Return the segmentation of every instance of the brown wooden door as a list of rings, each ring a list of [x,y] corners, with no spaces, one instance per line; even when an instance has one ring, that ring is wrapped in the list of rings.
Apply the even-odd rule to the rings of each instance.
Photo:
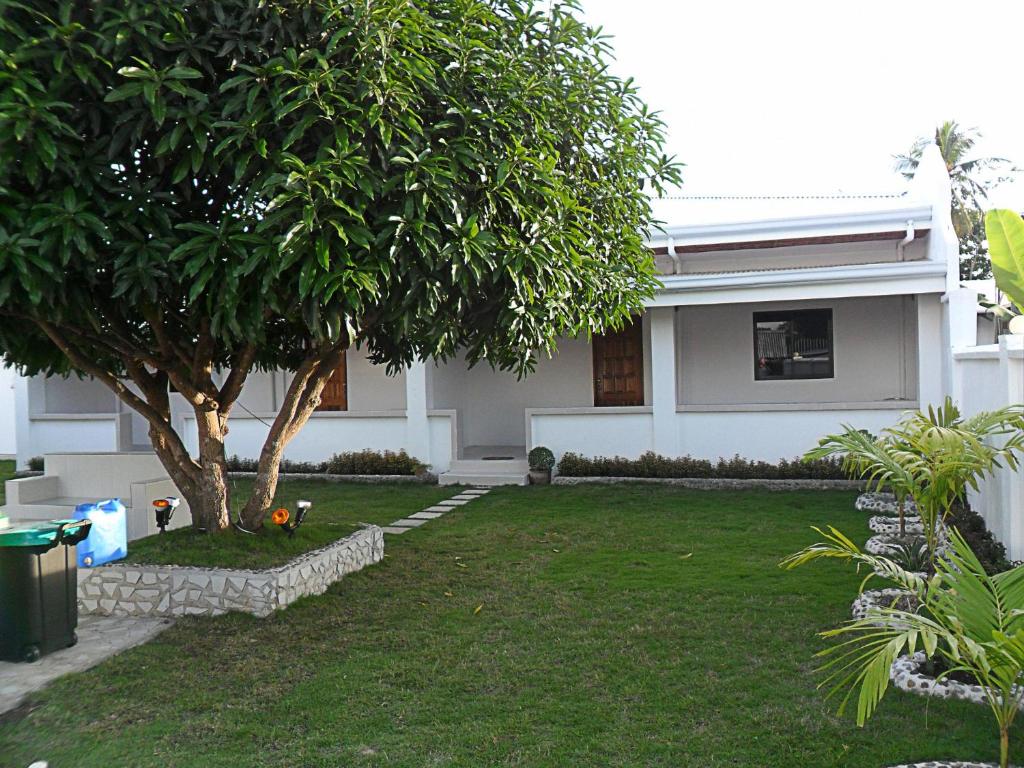
[[[321,395],[321,402],[317,410],[326,411],[347,411],[347,366],[346,356],[343,355],[338,366],[328,380]]]
[[[644,404],[643,366],[643,345],[642,322],[637,320],[620,331],[607,333],[593,338],[594,406],[636,406]]]

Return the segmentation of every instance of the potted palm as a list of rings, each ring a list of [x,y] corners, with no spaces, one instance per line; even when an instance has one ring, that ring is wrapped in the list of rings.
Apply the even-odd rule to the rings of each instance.
[[[551,450],[543,446],[539,446],[532,449],[528,454],[529,476],[531,484],[540,485],[550,484],[551,479],[551,471],[555,464],[555,456]]]
[[[819,653],[826,660],[821,669],[827,676],[821,685],[831,687],[829,696],[846,691],[839,708],[841,713],[858,686],[857,723],[862,727],[875,710],[887,690],[893,665],[904,654],[912,657],[920,650],[927,658],[943,660],[945,668],[939,679],[961,671],[970,675],[983,687],[985,703],[991,708],[999,732],[1000,768],[1009,767],[1009,730],[1024,700],[1024,566],[991,577],[956,530],[950,533],[949,552],[935,562],[936,573],[928,579],[906,570],[888,558],[866,553],[833,527],[827,533],[819,530],[825,540],[785,559],[781,566],[790,569],[821,558],[833,558],[868,566],[869,574],[876,573],[893,582],[915,598],[916,610],[895,606],[869,608],[864,617],[820,634],[839,643]]]

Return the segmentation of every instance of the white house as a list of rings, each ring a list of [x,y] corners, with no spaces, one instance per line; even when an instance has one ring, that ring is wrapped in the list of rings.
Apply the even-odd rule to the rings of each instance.
[[[952,346],[976,344],[976,294],[959,286],[957,242],[951,226],[949,179],[934,147],[908,191],[900,196],[763,199],[669,199],[657,201],[656,214],[667,224],[650,238],[664,283],[631,328],[599,338],[562,339],[555,357],[541,359],[534,374],[523,380],[481,365],[469,370],[462,360],[419,363],[390,378],[357,350],[350,351],[321,408],[287,450],[288,459],[318,460],[344,450],[403,448],[452,481],[470,475],[522,477],[525,451],[542,444],[557,453],[636,456],[646,451],[711,458],[734,455],[769,460],[797,456],[843,422],[876,429],[894,421],[902,410],[940,401],[952,388]],[[18,381],[18,463],[48,452],[146,450],[146,425],[100,384],[86,380],[36,377]],[[252,375],[231,419],[228,452],[255,458],[289,377],[285,372]],[[176,427],[195,442],[190,413],[182,402],[174,410]]]
[[[15,390],[17,375],[13,369],[0,366],[0,459],[7,459],[14,458],[16,454],[15,402]]]

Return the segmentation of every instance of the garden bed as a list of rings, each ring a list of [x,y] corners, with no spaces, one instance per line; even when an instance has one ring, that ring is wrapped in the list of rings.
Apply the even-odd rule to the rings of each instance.
[[[871,517],[868,524],[871,531],[878,534],[900,534],[900,523],[898,518],[885,515],[877,515]],[[906,534],[911,535],[915,534],[923,535],[924,531],[924,527],[920,517],[916,516],[906,516],[904,519],[905,530]]]
[[[112,616],[169,617],[188,615],[217,615],[230,611],[238,611],[264,617],[302,597],[321,594],[332,584],[348,574],[380,561],[384,553],[383,530],[371,525],[326,547],[308,552],[281,566],[263,570],[185,567],[165,565],[112,564],[79,571],[78,598],[79,613]]]
[[[850,608],[853,619],[858,620],[866,618],[870,609],[894,607],[900,610],[915,610],[919,604],[917,600],[909,591],[899,588],[881,588],[862,592],[855,600]]]
[[[963,700],[979,704],[987,704],[983,686],[946,678],[941,681],[922,671],[927,659],[924,653],[918,652],[911,656],[905,655],[900,657],[894,662],[889,676],[895,687],[908,692],[945,699]],[[1024,709],[1024,701],[1018,703],[1018,709]]]
[[[780,491],[809,490],[855,490],[863,487],[863,483],[859,481],[827,479],[795,479],[719,478],[678,478],[615,476],[569,476],[557,475],[551,482],[556,485],[572,486],[576,485],[638,483],[672,486],[697,490],[757,490]]]
[[[867,492],[860,494],[855,503],[855,508],[859,511],[875,512],[887,516],[898,516],[899,512],[895,496],[891,493],[877,492]],[[916,505],[912,499],[906,499],[903,510],[907,514],[915,514],[917,510]]]

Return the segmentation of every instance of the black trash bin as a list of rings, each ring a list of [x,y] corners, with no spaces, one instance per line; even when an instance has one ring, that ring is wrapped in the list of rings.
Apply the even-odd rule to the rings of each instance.
[[[59,520],[11,526],[0,530],[0,659],[11,661],[33,661],[50,652],[74,645],[77,641],[77,570],[75,546],[88,535],[92,523],[87,520]]]

